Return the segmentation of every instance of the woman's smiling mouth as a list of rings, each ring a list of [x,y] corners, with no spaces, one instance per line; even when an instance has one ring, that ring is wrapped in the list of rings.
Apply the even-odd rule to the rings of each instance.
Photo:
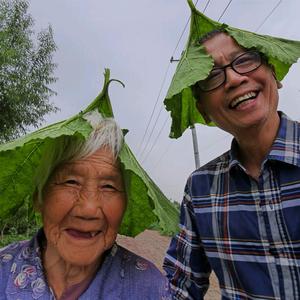
[[[82,231],[74,229],[66,229],[66,232],[71,236],[75,238],[84,239],[88,239],[93,238],[101,232],[102,231]]]

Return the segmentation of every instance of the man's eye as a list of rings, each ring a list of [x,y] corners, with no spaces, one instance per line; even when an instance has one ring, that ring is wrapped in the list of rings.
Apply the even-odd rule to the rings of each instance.
[[[251,57],[244,55],[246,56],[242,57],[235,61],[235,65],[243,65],[251,63],[253,61],[252,57]]]
[[[223,71],[221,70],[212,70],[208,77],[207,78],[208,80],[213,79],[222,75]]]

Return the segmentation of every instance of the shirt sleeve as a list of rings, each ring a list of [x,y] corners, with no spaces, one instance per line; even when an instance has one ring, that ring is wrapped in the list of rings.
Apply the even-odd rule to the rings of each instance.
[[[203,299],[209,285],[209,277],[211,272],[211,268],[207,259],[196,225],[196,219],[189,191],[189,182],[188,182],[185,189],[185,194],[181,205],[180,220],[180,232],[172,239],[164,261],[164,269],[169,280],[174,299]]]

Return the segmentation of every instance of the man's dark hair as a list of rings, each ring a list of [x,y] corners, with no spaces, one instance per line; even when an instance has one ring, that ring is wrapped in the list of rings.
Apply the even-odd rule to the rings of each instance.
[[[221,33],[229,34],[224,30],[226,29],[222,28],[217,28],[215,29],[214,29],[210,31],[205,34],[200,38],[197,41],[198,44],[202,44],[208,40],[212,38]]]

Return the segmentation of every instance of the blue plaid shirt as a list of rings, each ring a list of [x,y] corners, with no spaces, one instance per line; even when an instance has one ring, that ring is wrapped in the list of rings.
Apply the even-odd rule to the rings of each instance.
[[[237,143],[233,140],[231,150],[197,170],[188,179],[181,208],[180,225],[180,233],[172,239],[171,243],[164,262],[164,268],[171,283],[175,299],[203,299],[209,284],[209,276],[212,268],[218,278],[223,299],[300,299],[300,137],[300,127],[299,123],[292,121],[283,113],[279,113],[281,118],[280,126],[277,137],[261,167],[261,175],[257,181],[250,177],[237,159]]]

